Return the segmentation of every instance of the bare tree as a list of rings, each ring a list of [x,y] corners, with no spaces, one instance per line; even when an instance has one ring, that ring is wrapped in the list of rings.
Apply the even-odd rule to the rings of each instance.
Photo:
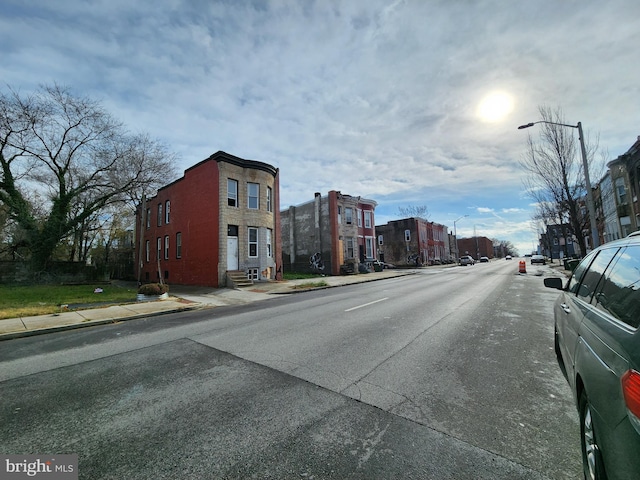
[[[586,190],[584,172],[581,161],[581,156],[575,132],[571,129],[557,124],[566,124],[561,108],[553,109],[545,106],[538,108],[543,122],[553,123],[539,123],[540,141],[535,143],[530,133],[527,142],[527,151],[520,164],[529,175],[524,181],[524,186],[528,194],[538,205],[534,218],[546,224],[563,225],[569,224],[572,232],[566,232],[566,236],[571,233],[576,237],[582,253],[586,253],[585,231],[589,231],[589,221],[585,206]],[[585,141],[590,165],[598,145],[590,145]]]
[[[410,217],[419,218],[423,220],[428,221],[429,216],[428,209],[426,205],[417,206],[411,205],[406,206],[408,207],[398,207],[398,216],[405,218]]]
[[[101,210],[114,204],[131,205],[139,198],[176,176],[174,168],[175,156],[162,145],[143,135],[132,135],[94,100],[73,96],[68,89],[55,85],[42,87],[32,95],[24,96],[12,90],[0,95],[0,202],[8,209],[10,219],[23,231],[28,254],[35,271],[44,271],[60,241],[81,229]],[[42,198],[40,205],[31,200],[34,192]]]

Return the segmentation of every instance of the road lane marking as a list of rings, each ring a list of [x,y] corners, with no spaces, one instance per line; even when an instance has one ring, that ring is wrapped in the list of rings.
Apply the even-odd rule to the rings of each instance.
[[[349,312],[354,310],[368,306],[387,300],[390,297],[387,297],[371,302],[365,304],[350,308],[345,310],[345,312]]]

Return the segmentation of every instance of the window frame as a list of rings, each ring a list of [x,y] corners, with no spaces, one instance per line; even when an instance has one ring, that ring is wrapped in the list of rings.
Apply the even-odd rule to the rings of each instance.
[[[247,208],[251,210],[260,210],[260,184],[253,182],[247,182]],[[251,194],[252,187],[256,187],[256,191],[254,195]],[[255,207],[252,206],[252,199],[255,203]]]
[[[370,236],[366,236],[365,239],[365,252],[366,258],[375,258],[374,253],[375,255],[374,248],[374,238]]]
[[[355,258],[355,241],[353,237],[347,237],[345,242],[346,250],[346,258],[350,259]]]
[[[157,207],[157,225],[158,227],[162,226],[163,214],[163,204],[161,203],[159,203]]]
[[[273,257],[272,244],[272,230],[270,229],[266,229],[266,239],[265,241],[267,253],[267,257],[271,258]]]
[[[266,200],[267,204],[266,207],[268,212],[272,212],[273,211],[273,207],[272,202],[273,202],[272,189],[271,187],[267,186],[266,196]]]
[[[369,229],[372,228],[372,212],[369,210],[365,210],[364,213],[364,226]]]
[[[182,258],[182,233],[177,231],[176,236],[176,258],[178,259]]]
[[[169,224],[170,222],[170,200],[166,200],[165,203],[165,214],[164,212],[165,220],[165,224]]]
[[[238,191],[239,184],[237,180],[231,178],[227,178],[227,206],[234,208],[238,208],[239,204],[238,196],[239,197]],[[235,191],[231,192],[230,186],[233,186]]]
[[[248,251],[247,249],[248,258],[259,258],[259,227],[247,227],[247,245]],[[255,242],[252,238],[252,233],[255,232]],[[252,245],[255,249],[255,254],[252,255]]]
[[[352,225],[353,223],[353,209],[350,207],[345,207],[345,223],[348,225]]]

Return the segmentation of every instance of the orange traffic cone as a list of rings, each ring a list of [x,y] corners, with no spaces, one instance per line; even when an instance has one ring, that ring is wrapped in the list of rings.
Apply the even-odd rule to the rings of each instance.
[[[526,270],[526,263],[524,260],[520,260],[522,261],[519,261],[519,273],[527,273]]]

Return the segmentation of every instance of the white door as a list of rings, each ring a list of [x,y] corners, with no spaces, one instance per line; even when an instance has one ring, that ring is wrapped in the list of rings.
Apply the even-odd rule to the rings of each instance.
[[[235,271],[239,269],[238,243],[238,237],[227,237],[227,270]]]

